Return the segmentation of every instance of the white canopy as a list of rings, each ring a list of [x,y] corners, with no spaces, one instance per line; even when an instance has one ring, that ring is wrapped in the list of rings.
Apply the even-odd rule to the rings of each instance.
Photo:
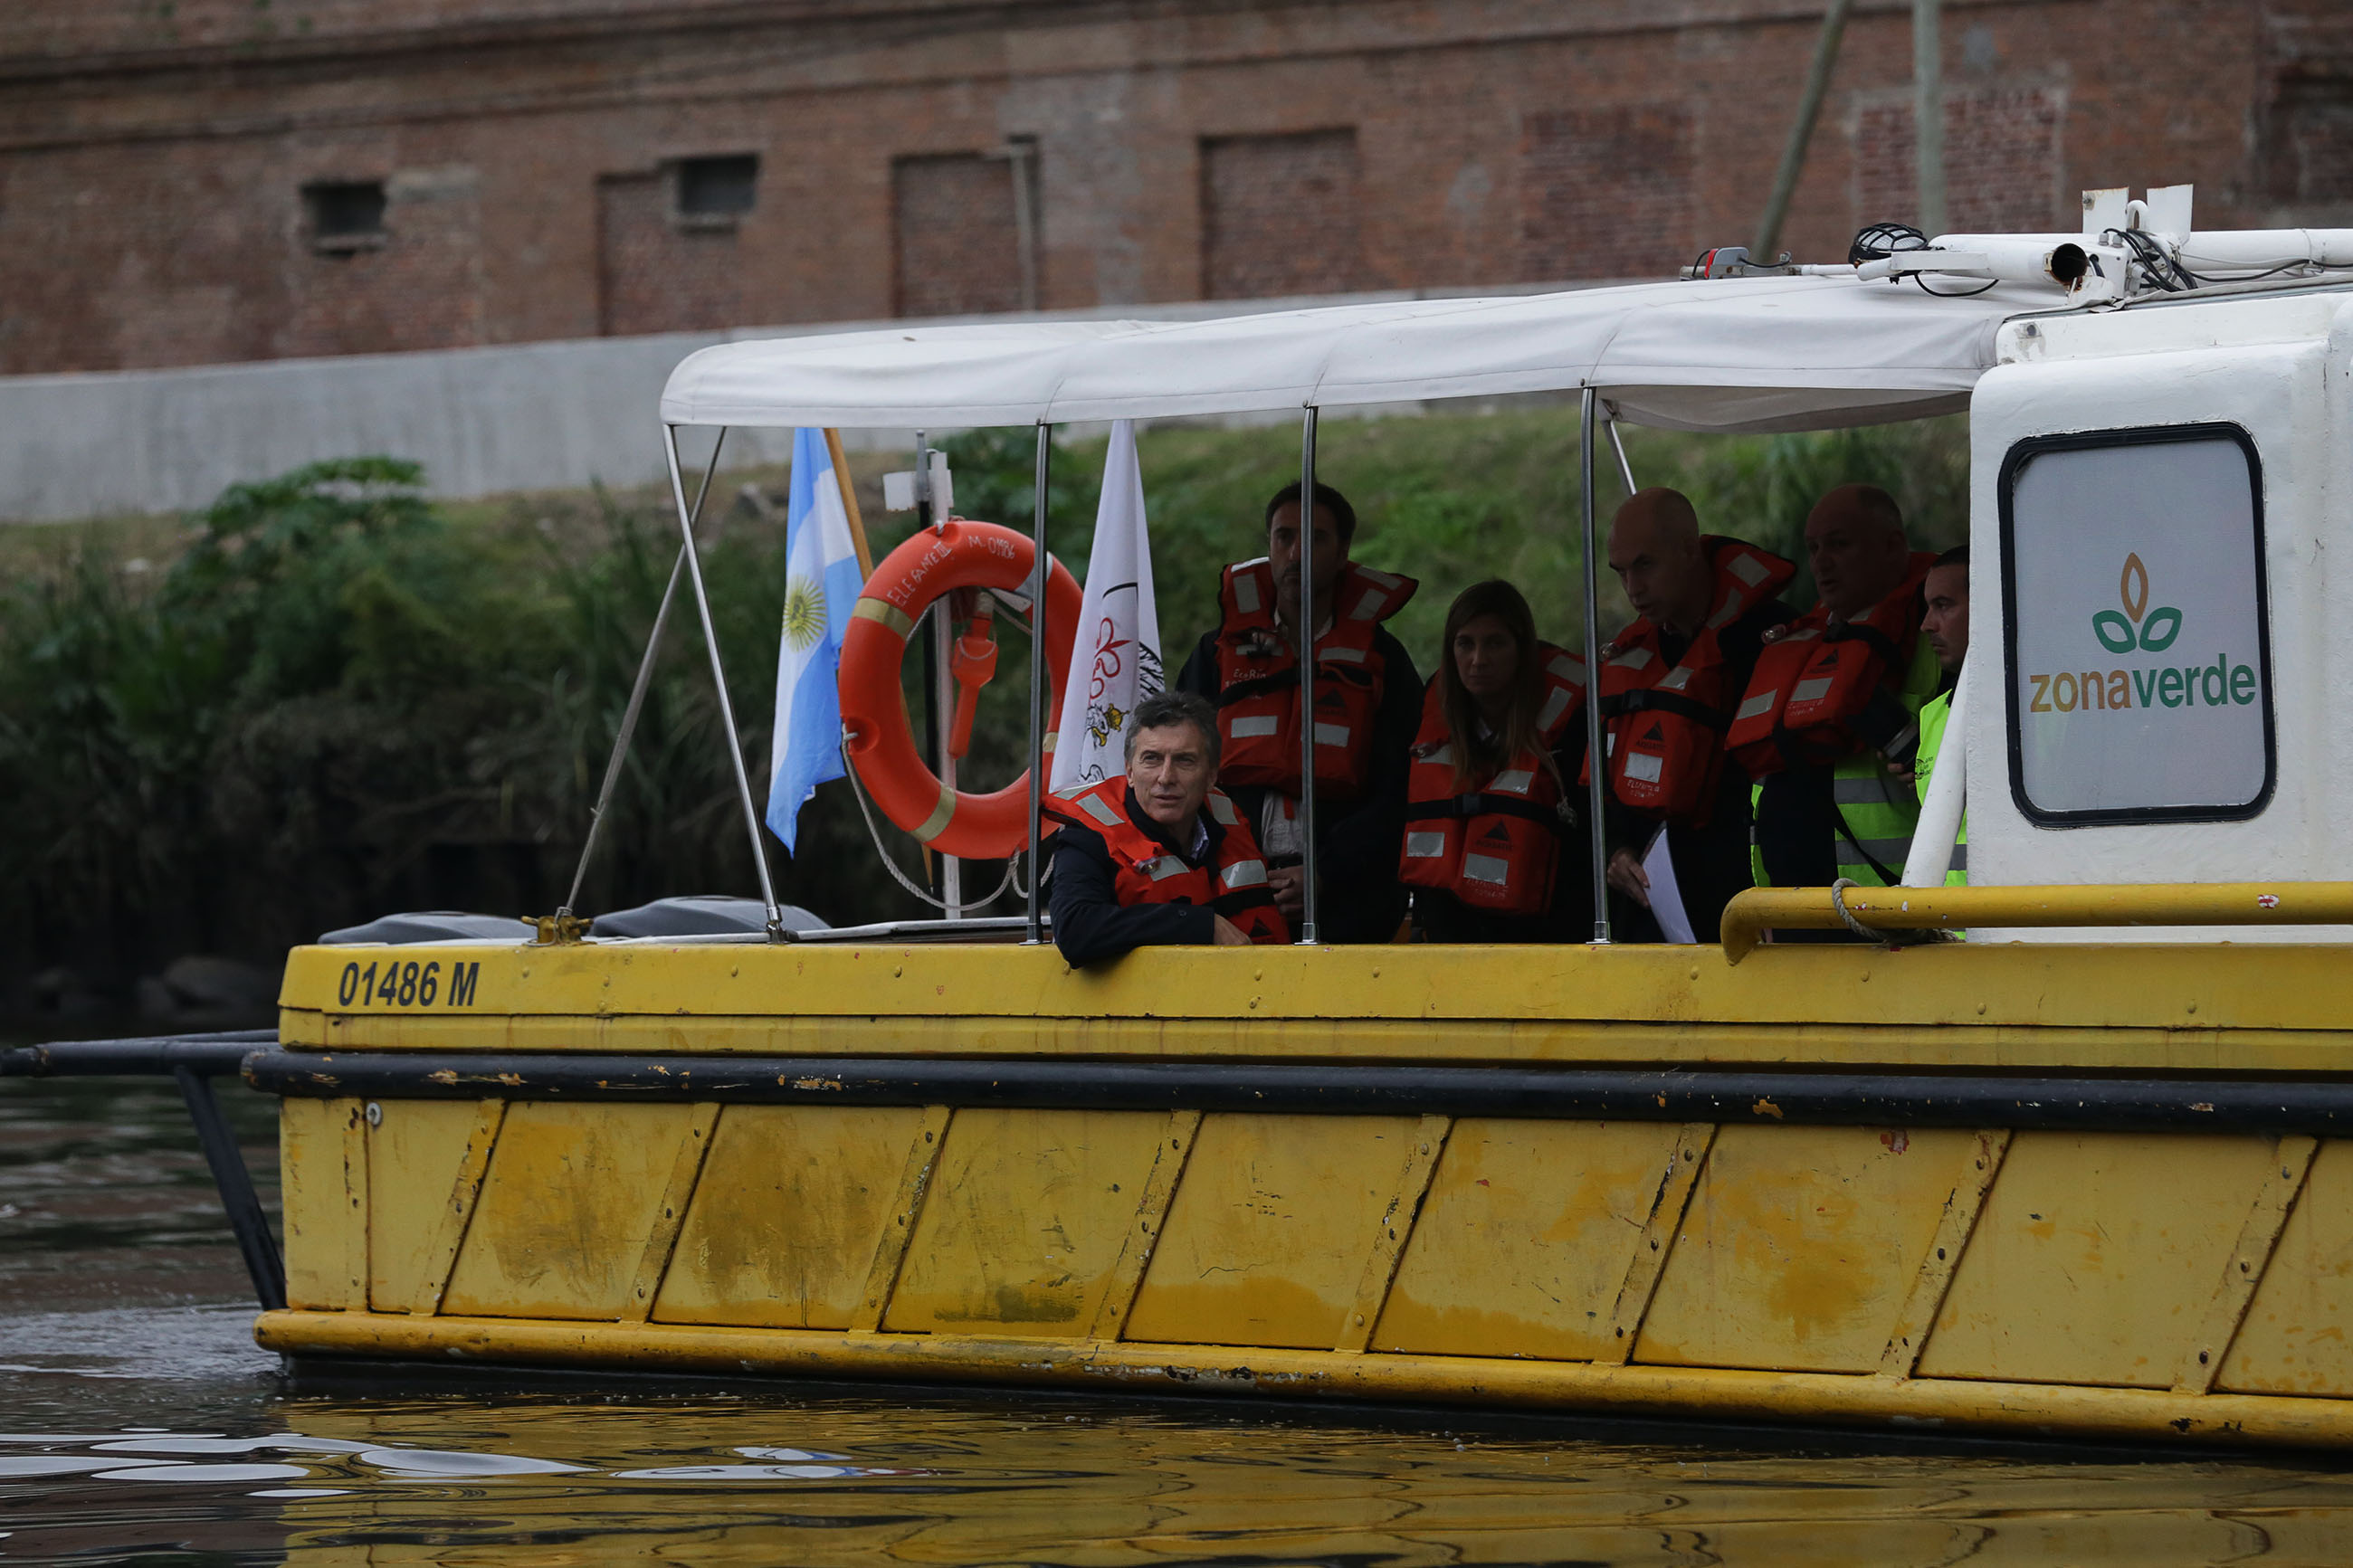
[[[2007,318],[2062,307],[2056,292],[2007,284],[1972,297],[1934,297],[1916,286],[1830,277],[1769,277],[1637,285],[1529,296],[1380,302],[1189,321],[1039,321],[929,326],[714,345],[691,355],[671,374],[660,407],[667,425],[940,428],[1207,415],[1597,388],[1631,422],[1701,432],[1776,431],[1874,423],[1957,410],[1993,360],[1996,331]]]

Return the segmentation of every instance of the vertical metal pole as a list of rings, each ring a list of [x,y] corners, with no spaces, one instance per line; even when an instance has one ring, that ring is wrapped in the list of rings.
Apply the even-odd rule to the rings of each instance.
[[[1314,683],[1315,661],[1314,568],[1314,517],[1317,408],[1311,404],[1305,408],[1303,427],[1300,530],[1301,584],[1295,641],[1300,679],[1301,738],[1303,774],[1297,819],[1303,855],[1303,916],[1299,942],[1313,945],[1318,942],[1317,854],[1315,837],[1315,783],[1316,715]]]
[[[567,898],[557,912],[560,918],[573,914],[638,720],[677,592],[691,545],[681,547],[665,587],[612,748]],[[726,431],[722,426],[692,506],[688,531],[691,537],[711,488]]]
[[[1037,426],[1030,623],[1031,634],[1029,711],[1028,835],[1029,878],[1027,906],[1027,944],[1037,945],[1044,941],[1041,912],[1040,811],[1047,759],[1041,749],[1048,721],[1045,712],[1048,689],[1047,585],[1049,578],[1047,539],[1052,427],[1042,420]]]
[[[1805,163],[1806,155],[1831,77],[1833,72],[1852,0],[1830,0],[1796,115],[1751,251],[1753,259],[1761,264],[1772,264],[1786,214]]]
[[[1605,944],[1612,941],[1607,904],[1607,839],[1604,816],[1609,758],[1605,753],[1599,705],[1599,547],[1594,477],[1598,395],[1590,384],[1582,391],[1581,408],[1580,485],[1583,532],[1584,643],[1587,675],[1587,720],[1589,778],[1588,805],[1591,853],[1594,942]]]
[[[681,528],[687,568],[712,672],[719,708],[723,743],[733,769],[766,916],[767,930],[771,940],[780,940],[784,931],[761,834],[761,820],[750,788],[715,631],[693,538],[694,516],[684,497],[679,458],[677,426],[664,425],[665,447],[670,481]]]
[[[1947,225],[1941,79],[1941,0],[1913,0],[1913,33],[1915,103],[1915,109],[1920,227],[1932,239],[1945,232]]]
[[[954,629],[948,596],[943,595],[925,611],[933,623],[924,641],[924,675],[926,745],[942,783],[951,791],[956,787],[956,767],[949,750],[955,702],[952,668]],[[932,489],[932,453],[925,431],[916,431],[914,486],[919,529],[944,529],[946,519]],[[925,847],[925,864],[936,867],[935,892],[943,903],[943,918],[952,920],[962,917],[960,864],[956,858]]]

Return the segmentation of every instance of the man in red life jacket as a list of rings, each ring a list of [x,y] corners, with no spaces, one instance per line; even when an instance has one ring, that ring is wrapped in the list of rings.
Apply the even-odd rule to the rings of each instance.
[[[1775,595],[1794,576],[1794,563],[1741,541],[1701,534],[1691,501],[1673,489],[1651,488],[1631,497],[1617,512],[1608,539],[1608,559],[1639,616],[1603,650],[1600,689],[1609,756],[1608,879],[1612,889],[1647,911],[1651,886],[1641,863],[1655,836],[1663,829],[1679,899],[1695,936],[1713,941],[1725,903],[1753,880],[1749,853],[1751,780],[1725,752],[1724,737],[1770,630],[1795,618],[1795,611]],[[1626,921],[1626,940],[1658,940],[1654,923],[1641,914]]]
[[[1315,822],[1319,879],[1319,940],[1336,942],[1388,941],[1404,919],[1406,896],[1398,879],[1410,754],[1420,717],[1421,681],[1404,647],[1380,625],[1412,598],[1414,581],[1359,565],[1349,559],[1356,516],[1340,491],[1318,483],[1314,506]],[[1267,506],[1268,556],[1227,567],[1221,585],[1221,626],[1203,637],[1176,683],[1216,705],[1222,752],[1220,779],[1265,849],[1278,908],[1294,921],[1303,910],[1304,872],[1298,821],[1302,742],[1295,625],[1301,588],[1300,487],[1294,482],[1276,493]]]
[[[1921,631],[1921,584],[1935,557],[1911,551],[1894,499],[1874,486],[1847,485],[1826,492],[1809,515],[1804,536],[1821,602],[1766,646],[1726,741],[1731,754],[1761,780],[1755,805],[1758,879],[1769,885],[1822,887],[1841,877],[1868,886],[1900,881],[1918,800],[1888,764],[1908,769],[1917,742],[1916,714],[1938,684],[1938,660]],[[1845,933],[1782,933],[1786,939],[1842,938]]]
[[[1214,713],[1201,699],[1189,693],[1163,693],[1139,702],[1125,737],[1126,775],[1050,795],[1042,805],[1053,849],[1049,893],[1055,941],[1069,964],[1077,966],[1117,957],[1143,945],[1284,943],[1291,936],[1274,903],[1259,847],[1225,796],[1215,790],[1219,747]]]

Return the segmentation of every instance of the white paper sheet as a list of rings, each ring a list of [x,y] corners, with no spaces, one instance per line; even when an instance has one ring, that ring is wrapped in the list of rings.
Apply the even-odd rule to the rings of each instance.
[[[1649,880],[1650,907],[1667,942],[1693,945],[1697,941],[1685,910],[1676,880],[1665,827],[1656,831],[1642,858],[1642,868]]]

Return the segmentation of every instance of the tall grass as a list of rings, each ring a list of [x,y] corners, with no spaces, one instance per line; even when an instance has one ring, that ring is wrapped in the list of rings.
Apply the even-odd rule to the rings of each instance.
[[[413,464],[363,457],[231,489],[185,523],[175,555],[151,570],[95,533],[70,531],[0,590],[0,984],[58,963],[120,981],[185,951],[269,958],[323,930],[403,907],[543,913],[560,902],[676,546],[662,496],[590,491],[457,508],[428,504]],[[1421,579],[1421,594],[1392,625],[1426,671],[1447,602],[1472,580],[1505,574],[1526,588],[1547,637],[1580,637],[1574,417],[1556,406],[1470,416],[1330,422],[1319,468],[1360,510],[1359,558]],[[583,903],[593,911],[677,891],[753,890],[752,866],[691,602],[680,602]],[[1823,488],[1860,478],[1894,490],[1926,545],[1959,539],[1966,509],[1966,437],[1958,420],[1852,432],[1734,440],[1628,431],[1637,481],[1684,488],[1707,525],[1796,555],[1803,512]],[[1294,430],[1165,427],[1141,440],[1165,649],[1174,666],[1214,619],[1218,565],[1261,551],[1264,498],[1297,473]],[[742,506],[717,521],[702,562],[754,790],[764,792],[784,569],[780,526]],[[805,813],[798,857],[768,845],[782,894],[837,921],[913,915],[919,908],[880,874],[847,785],[835,783]],[[960,510],[1027,530],[1034,443],[1025,432],[951,440]],[[1008,627],[964,779],[987,789],[1016,776],[1024,749],[1027,640]],[[1082,575],[1103,443],[1061,447],[1049,518],[1056,552]],[[880,458],[859,468],[878,554],[913,526],[879,510]],[[1602,602],[1605,632],[1626,615],[1612,584]],[[903,865],[916,864],[904,836],[890,835]]]

